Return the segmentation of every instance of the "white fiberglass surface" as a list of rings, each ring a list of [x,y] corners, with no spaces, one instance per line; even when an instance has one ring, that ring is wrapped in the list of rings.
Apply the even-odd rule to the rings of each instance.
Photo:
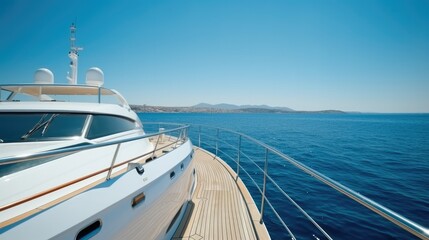
[[[0,206],[12,203],[66,183],[110,167],[117,145],[113,145],[79,152],[46,162],[42,164],[28,168],[24,170],[7,175],[0,178]],[[35,205],[39,205],[50,201],[71,192],[96,180],[107,177],[107,171],[87,180],[74,184],[69,187],[33,201],[27,204],[23,204],[19,208],[15,208],[3,211],[0,215],[0,222],[24,212],[33,209]],[[120,163],[127,160],[140,156],[153,150],[152,145],[145,139],[135,141],[122,144],[117,155],[116,163]],[[125,164],[122,168],[126,168]]]
[[[76,196],[25,221],[16,226],[1,233],[3,239],[16,239],[27,238],[30,232],[33,239],[67,239],[75,238],[76,234],[85,227],[96,220],[100,220],[102,224],[101,231],[95,235],[96,239],[157,239],[163,237],[170,222],[174,215],[189,197],[190,183],[193,169],[190,156],[193,149],[189,141],[175,150],[159,158],[144,165],[145,171],[141,176],[134,169],[122,176],[103,183],[92,189]],[[134,208],[131,206],[132,198],[143,191],[146,196],[144,201]],[[176,178],[170,179],[170,171],[177,171]],[[181,168],[182,163],[189,167]]]

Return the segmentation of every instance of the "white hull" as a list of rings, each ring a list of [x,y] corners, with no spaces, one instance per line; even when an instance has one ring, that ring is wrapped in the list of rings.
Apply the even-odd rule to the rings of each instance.
[[[140,175],[135,169],[131,170],[124,174],[102,183],[61,203],[28,218],[6,227],[0,230],[0,239],[28,239],[29,235],[33,239],[75,239],[79,232],[98,220],[100,225],[89,232],[86,236],[94,235],[92,239],[170,239],[184,213],[187,202],[191,196],[195,179],[194,168],[192,158],[192,145],[189,140],[186,143],[159,158],[144,165],[144,173]],[[145,199],[136,206],[132,207],[133,198],[142,193],[145,195]],[[181,211],[176,220],[174,225],[166,232],[179,210]]]

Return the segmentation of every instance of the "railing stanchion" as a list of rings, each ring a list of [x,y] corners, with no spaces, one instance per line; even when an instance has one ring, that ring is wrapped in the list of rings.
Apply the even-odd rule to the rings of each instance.
[[[200,147],[201,149],[201,126],[199,126],[198,142],[199,149]]]
[[[268,173],[267,174],[268,168],[268,148],[265,148],[265,159],[264,170],[263,187],[262,197],[261,204],[261,214],[260,221],[261,225],[263,223],[264,205],[265,200],[266,184],[266,180]]]
[[[219,128],[217,128],[216,139],[216,145],[215,143],[216,147],[216,154],[215,154],[217,158],[218,156],[218,149],[219,135]]]
[[[156,151],[158,147],[159,142],[162,137],[162,134],[161,134],[157,136],[157,140],[152,154],[151,159],[153,160],[155,156]]]
[[[236,173],[237,175],[236,180],[237,180],[239,176],[240,166],[240,161],[241,145],[241,141],[242,137],[243,136],[239,135],[238,147],[237,162],[237,169]]]
[[[101,87],[99,87],[98,90],[98,103],[101,103]]]
[[[109,180],[113,169],[113,167],[115,163],[119,150],[121,143],[119,143],[116,148],[111,164],[111,165],[108,172],[106,179],[107,180]]]
[[[174,146],[174,148],[176,148],[180,140],[181,141],[182,140],[184,133],[184,129],[181,129],[179,133],[178,132],[178,136]]]

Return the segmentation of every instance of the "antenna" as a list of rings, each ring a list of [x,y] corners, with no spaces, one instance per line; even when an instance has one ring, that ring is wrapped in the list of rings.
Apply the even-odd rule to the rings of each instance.
[[[73,84],[73,85],[77,84],[78,63],[78,51],[83,50],[83,48],[75,46],[76,36],[76,27],[74,23],[70,26],[70,50],[68,55],[70,59],[70,63],[71,73],[70,71],[67,77],[69,84]]]

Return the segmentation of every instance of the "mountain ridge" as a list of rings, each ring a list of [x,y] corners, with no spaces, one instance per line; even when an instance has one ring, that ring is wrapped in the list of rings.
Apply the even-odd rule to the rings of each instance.
[[[288,111],[292,112],[296,110],[286,107],[274,107],[266,105],[237,105],[224,103],[216,104],[200,103],[191,107],[196,108],[210,108],[221,109],[230,110],[249,109],[266,109],[275,110]]]
[[[138,105],[130,105],[131,109],[137,112],[158,113],[287,113],[346,113],[339,110],[330,110],[308,111],[299,111],[284,107],[273,107],[265,105],[244,105],[222,104],[216,104],[214,105],[205,103],[201,103],[190,107],[172,107],[160,106]]]

